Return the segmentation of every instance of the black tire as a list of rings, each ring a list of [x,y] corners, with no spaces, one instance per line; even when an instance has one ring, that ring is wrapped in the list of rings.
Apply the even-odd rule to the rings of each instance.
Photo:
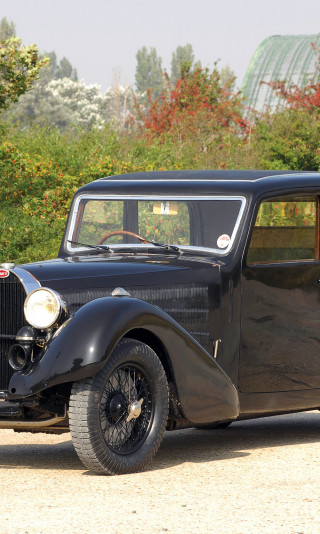
[[[92,377],[74,383],[71,392],[69,408],[70,430],[75,449],[80,459],[88,469],[100,474],[121,474],[141,471],[152,459],[160,446],[168,418],[168,385],[164,369],[158,357],[150,347],[138,341],[126,338],[119,342],[102,370]],[[131,420],[127,421],[130,413]]]
[[[195,425],[195,428],[198,429],[204,430],[219,429],[225,429],[231,425],[232,421],[228,422],[218,423],[207,423],[209,424],[203,423],[204,424]]]

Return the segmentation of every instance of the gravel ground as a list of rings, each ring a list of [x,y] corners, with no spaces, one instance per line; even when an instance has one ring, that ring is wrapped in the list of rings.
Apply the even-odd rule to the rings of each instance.
[[[19,434],[9,430],[0,430],[0,478],[1,488],[0,511],[0,534],[90,533],[135,534],[155,533],[274,534],[320,534],[320,463],[319,459],[320,415],[317,411],[300,414],[234,423],[229,429],[208,431],[191,429],[166,434],[161,448],[147,472],[111,477],[93,475],[83,468],[74,451],[69,434],[58,436],[35,434]]]

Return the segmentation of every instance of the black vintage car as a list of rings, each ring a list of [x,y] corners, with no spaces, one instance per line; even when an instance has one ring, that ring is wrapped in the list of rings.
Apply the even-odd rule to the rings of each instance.
[[[320,304],[319,218],[320,174],[261,171],[172,171],[131,174],[98,180],[81,188],[74,197],[58,259],[25,265],[1,264],[0,276],[0,428],[37,432],[62,432],[70,430],[76,451],[85,465],[97,473],[111,474],[128,473],[143,469],[159,448],[165,430],[190,427],[209,428],[225,427],[234,420],[320,408]]]

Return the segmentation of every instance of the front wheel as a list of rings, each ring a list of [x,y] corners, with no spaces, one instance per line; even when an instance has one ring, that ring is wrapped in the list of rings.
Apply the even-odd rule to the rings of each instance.
[[[119,342],[102,370],[94,376],[75,383],[72,388],[69,407],[70,429],[74,447],[79,457],[87,468],[101,474],[120,474],[141,471],[155,455],[161,443],[168,417],[168,384],[162,364],[153,350],[141,342],[126,338]]]

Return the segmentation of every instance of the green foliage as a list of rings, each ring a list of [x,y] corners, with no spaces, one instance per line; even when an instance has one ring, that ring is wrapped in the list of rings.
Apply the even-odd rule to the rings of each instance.
[[[55,52],[50,52],[52,53],[47,54],[50,58],[50,62],[52,79],[59,80],[57,79],[68,78],[74,81],[78,81],[77,70],[73,67],[68,59],[63,57],[58,64]]]
[[[64,57],[58,62],[56,53],[53,51],[45,53],[45,56],[49,58],[50,61],[46,68],[41,70],[38,83],[43,86],[49,83],[53,80],[59,80],[63,78],[67,78],[74,81],[78,81],[77,71],[72,65],[68,59]],[[40,56],[43,57],[43,55]]]
[[[184,72],[188,71],[189,72],[194,64],[194,56],[193,49],[191,44],[188,43],[184,46],[178,46],[175,52],[172,53],[171,66],[171,73],[170,80],[173,87],[177,83],[178,79],[182,77]],[[197,64],[198,68],[201,65]]]
[[[127,89],[108,94],[104,101],[110,117],[100,122],[96,119],[86,124],[80,120],[85,110],[84,105],[77,125],[65,121],[64,126],[52,127],[63,115],[66,103],[70,99],[73,118],[77,113],[72,96],[77,88],[78,95],[88,94],[88,109],[91,113],[99,95],[89,87],[80,89],[81,83],[65,79],[51,81],[44,90],[53,84],[57,92],[47,98],[36,88],[27,95],[21,96],[21,102],[33,94],[33,109],[40,113],[29,123],[23,122],[23,128],[13,127],[13,121],[0,123],[0,232],[1,260],[25,262],[49,258],[57,255],[72,196],[80,186],[97,178],[130,172],[177,169],[239,169],[252,168],[302,170],[318,170],[320,166],[320,133],[319,108],[288,108],[280,113],[255,117],[249,121],[242,104],[241,96],[233,90],[234,82],[230,72],[219,72],[216,65],[212,71],[196,67],[181,69],[181,76],[174,87],[167,76],[161,98],[148,99],[143,108],[139,107],[139,118],[132,121],[130,128],[124,127],[132,93]],[[146,213],[145,235],[154,224],[155,214]],[[171,217],[172,228],[167,229],[169,235],[181,230],[177,220]],[[52,106],[46,115],[47,121],[39,125],[44,106]],[[59,106],[53,104],[60,90],[62,95]],[[146,59],[150,53],[145,49],[142,55]],[[51,111],[53,121],[49,127]]]
[[[34,217],[29,217],[19,208],[11,207],[1,204],[0,217],[0,239],[1,259],[4,261],[9,260],[18,263],[37,261],[37,260],[52,257],[56,257],[60,244],[64,229],[65,221],[59,220],[53,224],[44,218]]]
[[[15,25],[13,22],[9,22],[6,17],[3,17],[1,21],[0,22],[0,41],[5,41],[11,37],[15,37],[16,35]]]
[[[156,48],[151,48],[149,53],[145,46],[136,53],[137,64],[135,78],[138,93],[145,93],[150,90],[155,96],[159,96],[160,93],[163,87],[163,71],[161,65],[163,60],[157,56]]]
[[[107,127],[101,130],[72,129],[62,133],[57,129],[34,127],[22,131],[4,129],[4,136],[0,144],[0,223],[2,260],[12,259],[18,262],[24,262],[56,256],[73,194],[80,186],[97,178],[130,172],[159,170],[164,159],[159,152],[156,163],[149,157],[157,154],[156,146],[150,153],[144,141],[124,135],[120,135],[114,130]]]
[[[81,185],[101,177],[130,172],[173,169],[222,168],[286,168],[285,165],[301,165],[301,161],[294,158],[296,144],[290,145],[289,140],[282,139],[285,127],[272,129],[272,118],[260,120],[255,131],[251,133],[250,141],[245,142],[238,136],[225,130],[223,136],[213,137],[209,142],[206,135],[190,136],[180,140],[166,134],[162,138],[156,137],[152,139],[141,137],[135,133],[120,133],[109,125],[100,130],[73,129],[62,132],[57,129],[34,126],[21,131],[2,125],[2,139],[0,143],[0,228],[1,260],[12,260],[20,263],[53,257],[57,255],[71,200],[74,193]],[[319,137],[315,125],[308,128],[313,134],[307,134],[307,122],[301,117],[300,135],[304,135],[304,147],[313,139],[309,152],[309,158],[313,157],[312,164],[318,169],[318,157]],[[291,129],[286,121],[286,129],[288,136],[296,135],[295,130],[298,124],[294,122]],[[276,137],[272,139],[272,130]]]
[[[176,144],[187,143],[192,140],[197,150],[203,153],[207,153],[210,146],[219,144],[223,148],[231,139],[241,145],[246,141],[248,130],[248,124],[242,115],[243,112],[240,95],[230,90],[230,81],[225,84],[221,83],[220,73],[216,67],[211,71],[197,67],[193,71],[187,70],[182,73],[183,77],[179,79],[174,88],[167,77],[167,84],[160,97],[153,100],[150,96],[146,109],[140,113],[140,120],[144,136],[152,140],[157,138],[163,142],[172,142]]]
[[[312,114],[305,110],[296,110],[288,109],[284,111],[270,116],[264,117],[257,121],[253,142],[257,153],[257,163],[260,168],[273,169],[313,171],[319,169],[320,165],[320,124],[317,112]]]
[[[228,85],[233,92],[235,90],[235,86],[236,78],[234,71],[231,69],[229,65],[226,65],[221,69],[220,74],[221,83],[224,85]]]
[[[7,40],[0,42],[0,110],[8,108],[10,104],[17,101],[19,97],[31,89],[34,81],[38,78],[40,69],[49,63],[49,58],[39,59],[38,49],[35,45],[25,46],[21,46],[21,39],[12,37]]]

